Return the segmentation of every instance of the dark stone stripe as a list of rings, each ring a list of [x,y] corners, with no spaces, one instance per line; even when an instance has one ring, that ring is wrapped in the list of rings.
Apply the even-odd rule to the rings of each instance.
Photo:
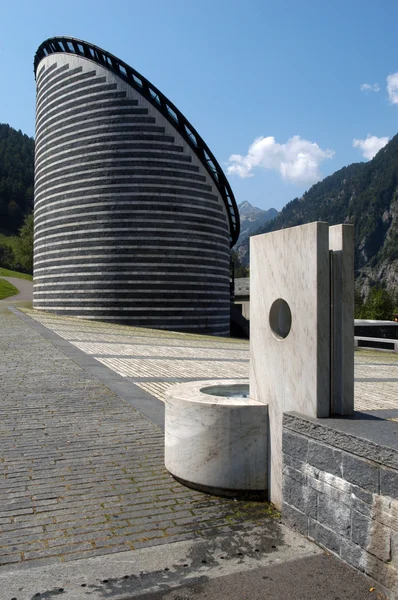
[[[153,218],[157,219],[168,218],[174,214],[179,214],[186,218],[192,218],[196,224],[199,216],[208,217],[209,220],[215,223],[221,223],[225,225],[226,219],[222,213],[215,213],[211,214],[206,208],[203,209],[195,207],[180,207],[163,205],[158,207],[155,215],[149,206],[143,207],[141,204],[136,207],[131,203],[130,204],[118,206],[95,206],[91,207],[81,206],[74,207],[74,210],[65,210],[55,213],[49,212],[45,214],[37,215],[35,222],[37,229],[44,224],[56,226],[75,221],[78,216],[94,216],[97,218],[108,218],[113,221],[121,218],[131,220],[135,217],[141,219],[147,214],[149,220]]]
[[[123,99],[115,100],[109,99],[105,101],[98,101],[95,103],[90,103],[87,107],[86,105],[80,106],[80,103],[75,103],[73,110],[68,109],[68,111],[59,111],[55,114],[43,124],[41,125],[36,124],[36,135],[38,135],[42,130],[55,124],[61,126],[72,116],[91,115],[97,114],[98,115],[102,114],[102,110],[115,109],[119,115],[148,115],[148,109],[139,107],[138,109],[136,100]]]
[[[55,174],[53,169],[49,175],[40,178],[40,182],[36,183],[35,189],[38,190],[43,184],[51,182],[55,185],[73,180],[79,175],[83,177],[92,177],[98,173],[102,176],[109,177],[116,177],[125,175],[127,173],[131,175],[131,168],[130,164],[123,165],[123,168],[110,165],[106,165],[102,162],[80,165],[78,164],[74,167],[64,169],[58,168]],[[195,173],[177,171],[175,165],[168,170],[164,169],[156,168],[156,163],[152,162],[152,168],[145,167],[144,169],[138,162],[134,170],[134,175],[142,176],[177,178],[192,181],[197,181],[206,182],[206,177]]]
[[[110,165],[119,164],[123,166],[127,164],[134,170],[136,166],[149,168],[154,167],[168,167],[199,172],[199,167],[189,164],[192,157],[181,154],[175,154],[163,152],[127,152],[121,148],[119,153],[115,150],[110,152],[108,148],[102,148],[95,153],[82,155],[80,150],[73,152],[69,152],[65,158],[58,162],[58,159],[49,157],[46,161],[46,166],[39,169],[36,165],[36,179],[44,173],[58,173],[58,169],[74,165],[79,166],[85,164],[90,164],[99,160],[105,161],[110,159],[112,162],[106,164]],[[135,159],[135,161],[127,162],[127,159]]]
[[[127,99],[119,100],[108,100],[104,102],[99,102],[95,105],[91,104],[87,106],[82,106],[69,110],[65,113],[60,113],[54,115],[44,123],[36,126],[36,136],[41,135],[42,132],[51,128],[53,130],[55,126],[61,128],[73,118],[77,122],[82,118],[91,118],[98,117],[108,112],[111,114],[123,116],[134,115],[148,115],[148,110],[145,108],[138,108]]]
[[[37,79],[37,88],[40,89],[44,86],[46,82],[53,78],[58,74],[69,70],[69,64],[62,65],[59,67],[57,67],[57,63],[55,62],[44,70],[42,77]],[[79,67],[80,71],[82,71],[82,67]]]
[[[42,162],[46,162],[48,157],[50,156],[55,160],[61,161],[61,156],[70,156],[70,150],[77,149],[87,149],[87,152],[97,152],[97,149],[102,148],[106,145],[110,148],[115,147],[118,142],[128,142],[132,138],[122,135],[114,136],[101,136],[101,140],[95,137],[74,143],[66,144],[61,146],[58,152],[49,155],[51,148],[46,149],[45,156],[39,154],[38,165],[40,166]],[[153,143],[143,141],[139,142],[122,144],[126,149],[133,150],[142,150],[144,155],[145,150],[157,150],[180,153],[183,153],[183,147],[170,144],[160,143]]]
[[[44,136],[37,145],[37,150],[40,151],[40,149],[45,143],[46,149],[55,148],[60,145],[67,143],[71,140],[86,138],[94,135],[103,137],[106,134],[112,135],[120,133],[130,134],[127,139],[152,140],[174,143],[174,137],[164,134],[164,127],[146,126],[124,125],[120,126],[112,125],[108,125],[105,121],[96,127],[75,126],[70,128],[76,132],[66,135],[61,131],[59,135],[55,133],[48,137]]]
[[[49,197],[47,196],[61,195],[63,196],[74,190],[80,191],[95,188],[106,189],[106,186],[131,186],[130,190],[132,197],[146,190],[153,192],[153,179],[138,177],[127,177],[128,170],[123,177],[116,177],[99,176],[91,178],[85,174],[80,182],[76,183],[67,183],[71,181],[76,181],[76,178],[66,178],[58,182],[45,184],[41,184],[36,191],[36,197],[37,201],[41,200],[42,196]],[[171,190],[165,186],[175,186],[183,189],[188,188],[188,194],[192,192],[192,189],[199,190],[203,190],[210,193],[212,190],[211,186],[193,181],[188,182],[159,177],[156,177],[156,185],[163,185],[165,189]],[[143,186],[137,190],[138,184]],[[175,193],[175,188],[173,188],[171,193]]]
[[[61,114],[66,112],[70,109],[77,108],[83,109],[83,112],[89,111],[89,108],[106,100],[124,102],[120,105],[131,106],[131,107],[136,106],[138,102],[135,100],[126,99],[126,92],[119,92],[106,92],[86,97],[83,104],[81,99],[70,101],[60,106],[56,105],[49,110],[44,112],[40,118],[36,123],[37,131],[48,122],[53,117],[57,117]]]
[[[84,131],[88,134],[91,130],[95,129],[97,131],[127,131],[143,133],[154,133],[165,134],[165,128],[148,123],[137,124],[133,124],[133,118],[124,118],[122,117],[117,119],[110,119],[106,120],[97,118],[92,121],[85,121],[49,134],[47,130],[36,141],[37,147],[54,139],[67,140],[69,135],[74,132],[80,132]]]
[[[112,92],[112,97],[126,97],[126,92],[114,92],[117,88],[116,84],[112,83],[100,84],[95,80],[93,81],[87,81],[80,84],[80,87],[85,88],[80,91],[71,92],[66,94],[58,94],[60,102],[57,103],[57,96],[46,105],[41,107],[37,112],[37,120],[40,124],[44,115],[45,118],[47,114],[51,114],[53,108],[59,107],[60,108],[65,108],[72,100],[79,99],[79,104],[84,104],[101,92]]]
[[[66,127],[69,127],[70,125],[87,123],[94,124],[100,123],[107,118],[106,122],[110,124],[125,123],[133,123],[142,124],[146,123],[150,124],[154,124],[156,120],[152,117],[143,115],[141,116],[127,116],[131,113],[128,109],[123,111],[115,109],[111,110],[92,111],[83,116],[82,115],[65,120],[59,121],[54,125],[45,127],[45,134],[56,132],[62,128],[62,132],[66,131]],[[36,139],[41,139],[42,134],[39,134]]]
[[[52,86],[48,86],[48,91],[42,94],[36,105],[36,109],[37,113],[40,113],[43,106],[51,103],[64,95],[73,91],[96,85],[106,84],[106,76],[99,77],[95,77],[96,71],[91,71],[77,75],[73,77],[70,77],[57,85]],[[114,87],[110,89],[115,89]]]

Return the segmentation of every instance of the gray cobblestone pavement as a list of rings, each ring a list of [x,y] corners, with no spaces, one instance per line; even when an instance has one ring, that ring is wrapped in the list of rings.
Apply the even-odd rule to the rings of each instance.
[[[235,524],[245,521],[261,523],[269,520],[271,510],[267,504],[216,498],[185,488],[169,476],[163,465],[163,434],[158,428],[66,356],[0,303],[0,564],[6,568],[15,563],[47,564],[97,556],[189,539],[203,539],[215,532],[226,534]],[[214,341],[214,350],[230,347],[239,348],[239,344]],[[87,341],[88,334],[83,323],[79,323],[81,336]],[[97,336],[99,324],[93,324],[93,337]],[[122,328],[115,335],[124,336]],[[76,325],[74,335],[80,330]]]

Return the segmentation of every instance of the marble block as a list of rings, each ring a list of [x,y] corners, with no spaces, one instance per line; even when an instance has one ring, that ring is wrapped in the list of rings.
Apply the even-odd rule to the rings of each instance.
[[[210,380],[179,384],[167,390],[165,400],[165,466],[171,474],[191,486],[216,492],[246,490],[266,490],[267,474],[267,406],[248,397],[244,398],[206,394],[201,390],[223,386],[241,386],[245,384],[248,392],[248,380]]]
[[[331,415],[351,415],[354,410],[354,226],[346,224],[329,227],[329,246],[331,253],[331,370]]]
[[[250,342],[250,396],[255,400],[268,404],[269,420],[269,463],[268,467],[270,500],[280,509],[282,500],[282,417],[284,412],[293,411],[312,417],[324,417],[329,415],[330,405],[330,295],[328,223],[318,222],[251,237],[250,242],[250,293],[251,305]]]

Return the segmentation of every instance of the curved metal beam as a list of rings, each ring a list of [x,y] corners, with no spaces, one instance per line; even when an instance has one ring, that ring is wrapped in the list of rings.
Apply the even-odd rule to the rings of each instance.
[[[171,123],[189,145],[209,172],[224,202],[228,216],[230,228],[230,243],[232,248],[239,237],[240,227],[239,213],[234,195],[226,177],[222,169],[207,145],[191,124],[172,102],[144,77],[134,69],[110,53],[85,41],[70,37],[56,37],[48,39],[40,45],[35,55],[34,62],[35,77],[40,60],[53,53],[67,53],[80,56],[97,63],[113,72],[126,81],[160,111],[165,118]]]

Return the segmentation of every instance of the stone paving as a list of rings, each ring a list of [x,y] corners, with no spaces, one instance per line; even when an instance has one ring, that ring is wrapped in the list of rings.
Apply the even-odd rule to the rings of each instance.
[[[272,512],[267,504],[216,498],[186,488],[171,478],[164,467],[163,434],[158,428],[66,356],[0,303],[0,548],[0,566],[12,563],[53,563],[141,548],[180,540],[205,537],[215,532],[227,532],[241,520],[263,522]],[[101,327],[94,324],[90,337],[84,323],[79,323],[72,332],[75,340],[80,329],[80,339],[89,343],[94,342]],[[125,343],[123,328],[116,329],[120,342]],[[215,351],[229,344],[225,342],[215,343]],[[110,335],[115,329],[103,327]]]
[[[249,371],[249,343],[244,340],[187,334],[116,325],[53,315],[25,309],[25,313],[100,362],[159,399],[164,400],[164,391],[176,383],[185,381],[209,379],[247,378]]]
[[[249,378],[249,343],[243,340],[209,337],[136,328],[57,316],[26,309],[27,314],[102,363],[163,401],[165,390],[176,383],[198,379]],[[355,353],[355,410],[385,410],[398,409],[398,354],[361,349]]]
[[[0,501],[0,566],[12,563],[53,563],[135,549],[232,531],[237,523],[269,520],[271,512],[268,505],[216,498],[185,488],[170,477],[163,465],[163,434],[158,428],[7,309],[6,301],[0,303]],[[27,314],[143,389],[162,399],[165,389],[176,382],[195,379],[237,377],[248,377],[248,345],[246,341],[140,329],[37,313],[25,308]],[[362,350],[356,353],[356,408],[362,410],[397,409],[398,358],[395,354]]]

